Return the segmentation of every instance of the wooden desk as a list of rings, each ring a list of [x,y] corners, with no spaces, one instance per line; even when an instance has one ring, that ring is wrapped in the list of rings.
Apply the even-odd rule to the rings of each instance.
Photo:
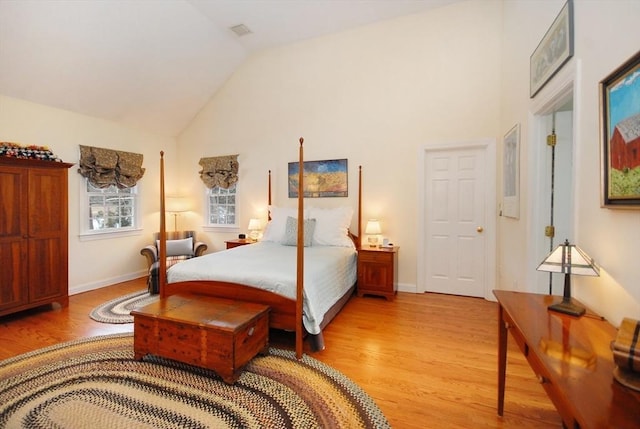
[[[612,374],[614,366],[610,345],[617,335],[616,328],[588,310],[586,314],[579,318],[546,310],[549,304],[560,301],[562,297],[497,290],[493,290],[499,304],[498,408],[498,415],[503,416],[507,349],[507,330],[511,333],[568,428],[640,428],[640,393],[626,388],[615,381]]]

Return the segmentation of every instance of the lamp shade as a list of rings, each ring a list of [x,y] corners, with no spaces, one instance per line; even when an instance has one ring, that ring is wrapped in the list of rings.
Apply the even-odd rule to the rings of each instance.
[[[382,233],[379,221],[375,219],[370,219],[367,223],[365,231],[366,234],[371,234],[373,235]]]
[[[251,231],[256,231],[261,229],[261,223],[259,219],[253,218],[249,220],[248,230]]]
[[[189,201],[186,197],[178,196],[167,196],[165,200],[166,205],[165,206],[165,211],[173,213],[185,212],[190,210],[190,206]]]
[[[600,269],[592,258],[576,245],[570,244],[566,239],[565,242],[554,249],[540,264],[537,269],[539,271],[563,273],[576,275],[593,276],[599,276]]]
[[[249,222],[248,229],[250,232],[250,238],[255,241],[259,240],[260,234],[259,230],[260,231],[262,226],[260,220],[255,218],[251,218]]]

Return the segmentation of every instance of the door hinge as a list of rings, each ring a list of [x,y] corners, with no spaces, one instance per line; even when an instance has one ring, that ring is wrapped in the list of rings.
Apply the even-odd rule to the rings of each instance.
[[[557,137],[554,130],[553,132],[552,132],[552,133],[547,136],[547,145],[550,146],[554,147],[556,145]]]
[[[546,226],[545,229],[545,236],[550,237],[554,237],[555,235],[555,227],[553,226]]]

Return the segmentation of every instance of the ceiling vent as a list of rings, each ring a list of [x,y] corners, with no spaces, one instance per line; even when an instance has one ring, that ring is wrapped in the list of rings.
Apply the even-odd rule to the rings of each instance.
[[[230,28],[236,35],[240,37],[252,33],[252,32],[246,25],[242,24],[240,24],[230,27]]]

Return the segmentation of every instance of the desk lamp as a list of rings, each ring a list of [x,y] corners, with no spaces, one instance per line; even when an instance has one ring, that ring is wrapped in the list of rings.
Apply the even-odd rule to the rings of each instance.
[[[561,302],[548,306],[549,310],[576,316],[580,316],[585,313],[585,308],[578,305],[571,301],[571,275],[599,276],[599,268],[593,260],[581,249],[576,245],[571,245],[567,239],[565,242],[554,249],[540,264],[536,270],[540,271],[565,273],[563,298]]]

